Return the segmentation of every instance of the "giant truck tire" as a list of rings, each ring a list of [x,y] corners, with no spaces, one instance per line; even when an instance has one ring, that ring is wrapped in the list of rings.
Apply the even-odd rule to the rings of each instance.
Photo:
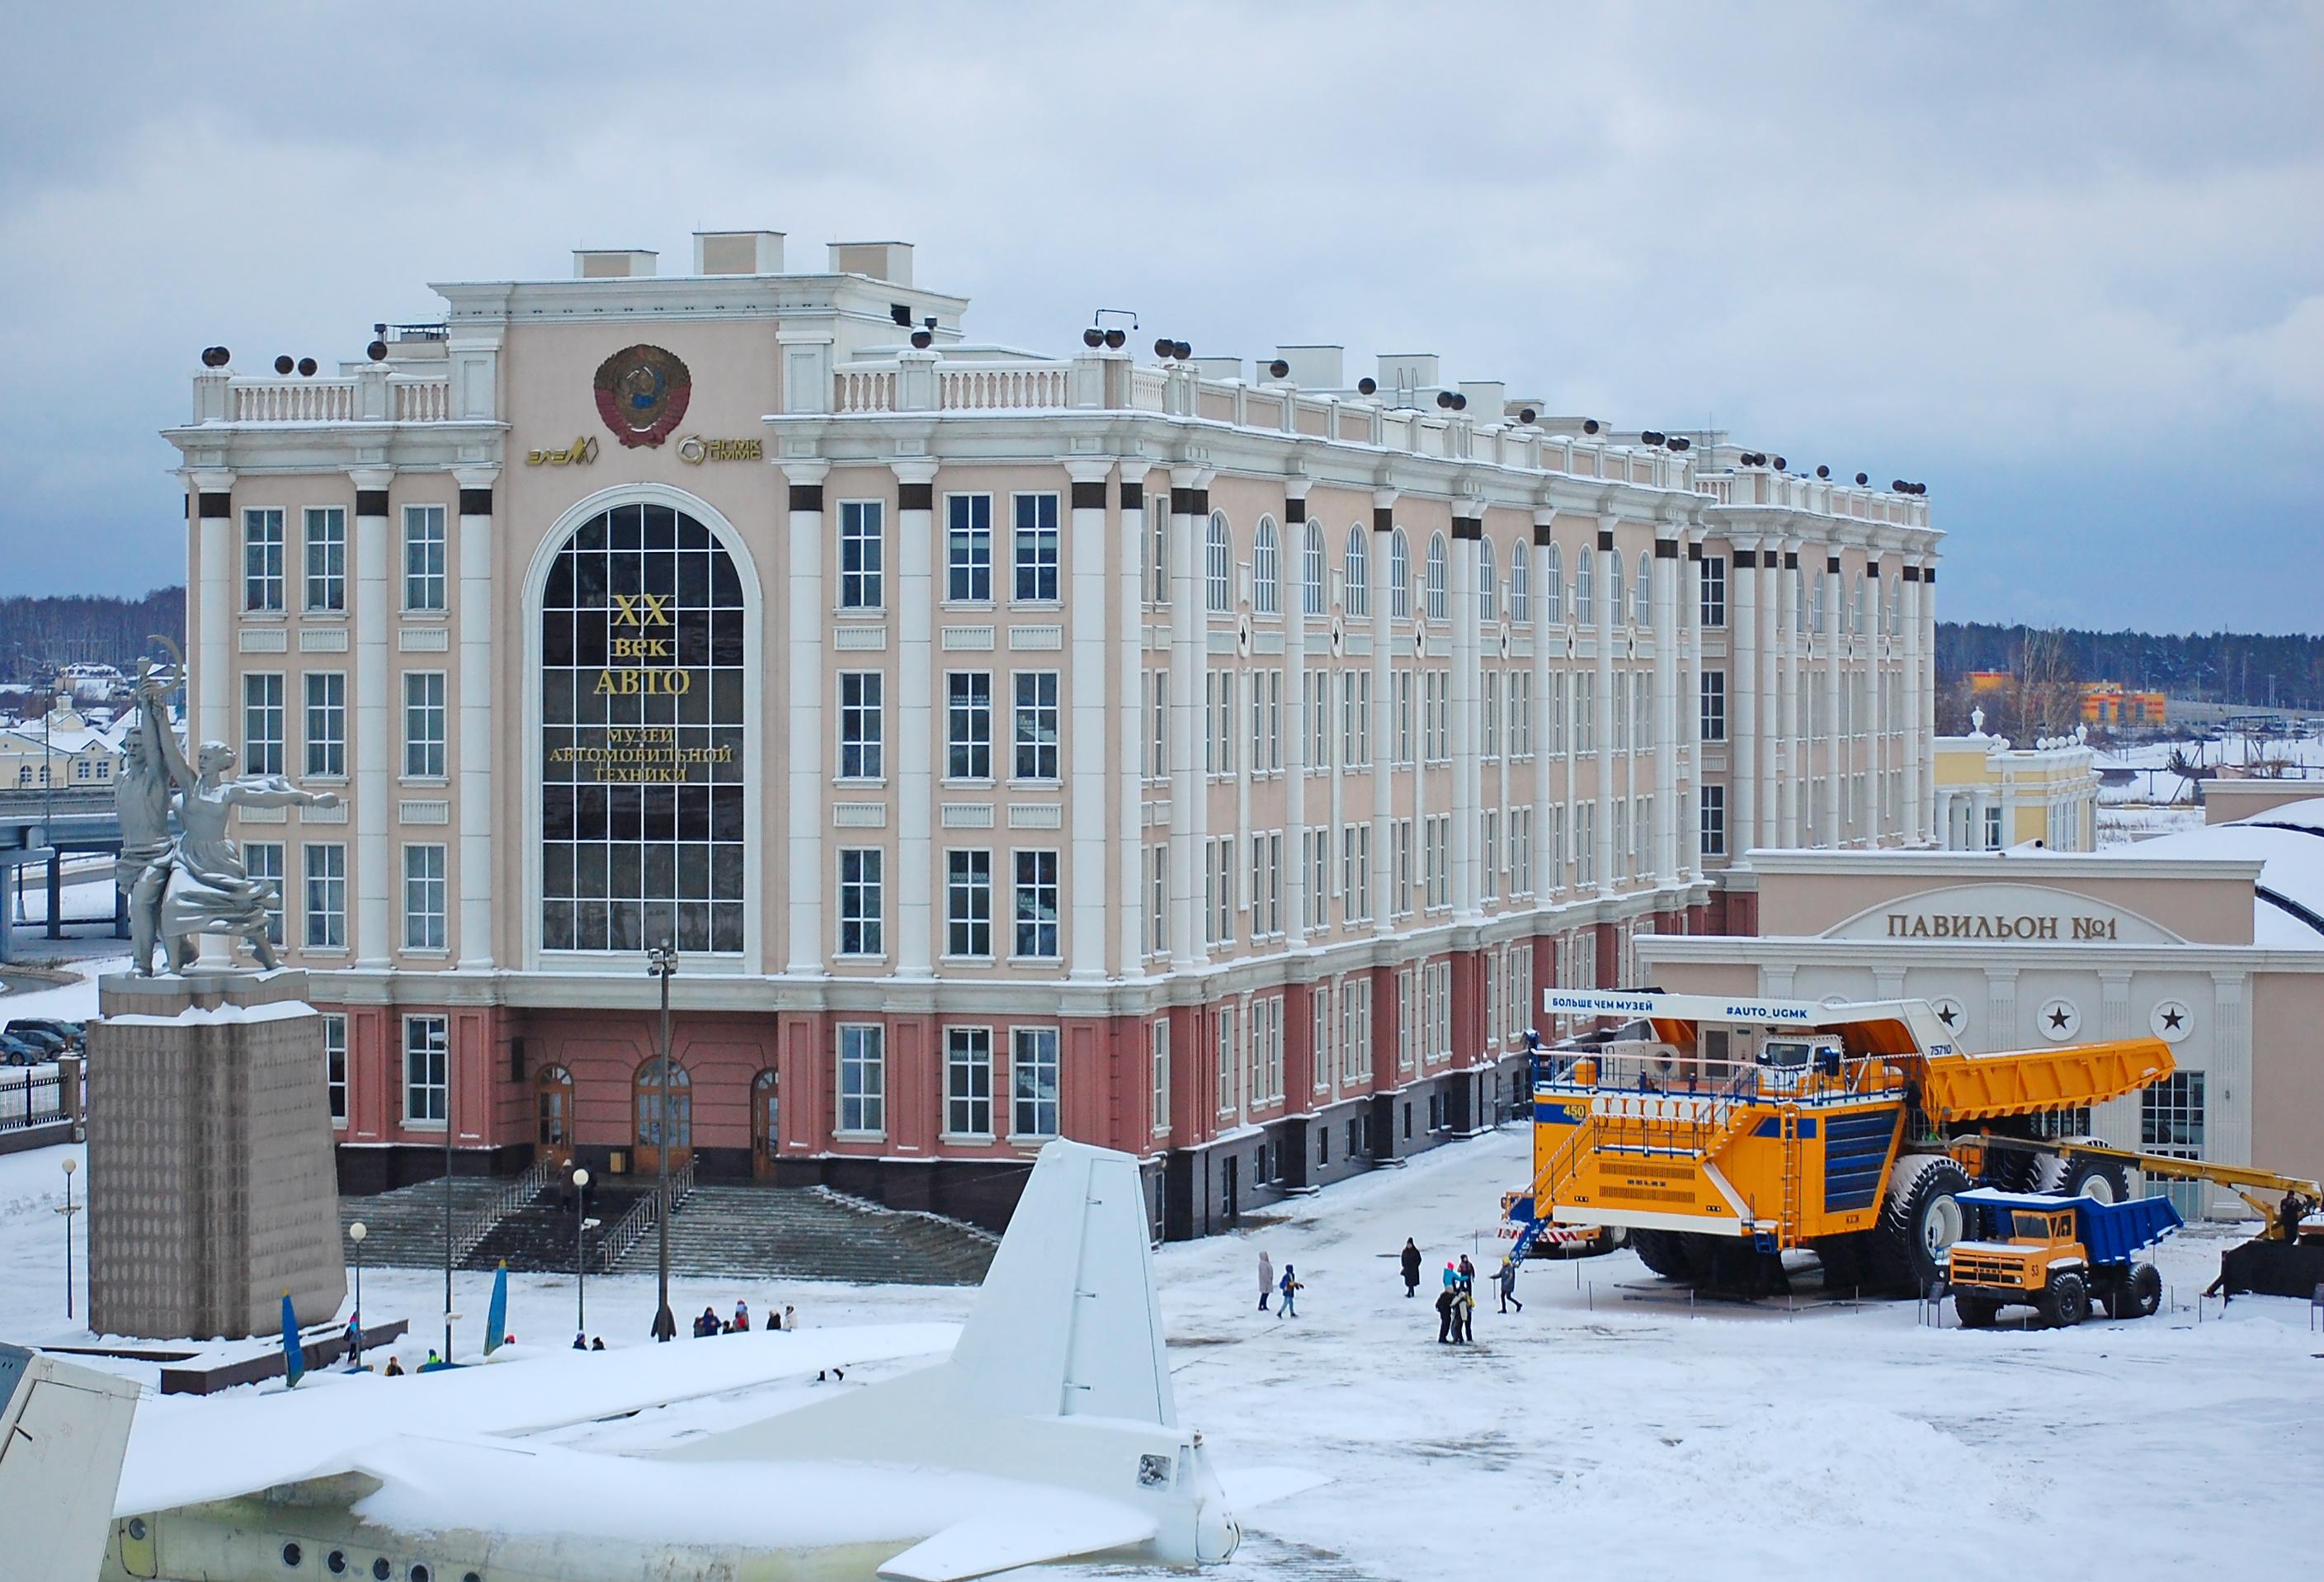
[[[2117,1161],[2067,1155],[2040,1154],[2032,1191],[2061,1196],[2086,1196],[2103,1203],[2125,1202],[2132,1196],[2127,1169]],[[2077,1138],[2065,1141],[2097,1143],[2095,1138]]]
[[[1966,1212],[1957,1197],[1971,1186],[1965,1172],[1948,1154],[1918,1154],[1899,1158],[1891,1173],[1881,1224],[1873,1234],[1870,1263],[1878,1283],[1903,1292],[1920,1293],[1945,1277],[1945,1252],[1965,1234]]]
[[[1831,1297],[1853,1296],[1875,1281],[1870,1265],[1871,1245],[1875,1233],[1857,1233],[1820,1237],[1812,1244],[1822,1270],[1825,1294]]]
[[[2087,1282],[2080,1272],[2066,1270],[2052,1272],[2037,1305],[2046,1321],[2056,1327],[2070,1328],[2079,1325],[2087,1318],[2089,1310],[2089,1293]]]
[[[2160,1309],[2163,1287],[2158,1271],[2153,1264],[2139,1264],[2108,1293],[2107,1310],[2112,1318],[2122,1319],[2151,1317]]]
[[[1677,1233],[1643,1228],[1631,1228],[1628,1243],[1649,1271],[1665,1279],[1684,1281],[1692,1278],[1692,1268],[1678,1241]]]

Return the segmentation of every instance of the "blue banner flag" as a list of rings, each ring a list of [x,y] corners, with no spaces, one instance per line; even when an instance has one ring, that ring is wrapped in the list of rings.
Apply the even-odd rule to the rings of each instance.
[[[508,1293],[507,1265],[503,1260],[497,1271],[489,1305],[484,1346],[485,1355],[489,1355],[503,1343],[505,1333]]]
[[[285,1356],[287,1388],[295,1387],[303,1376],[305,1365],[297,1320],[290,1295],[286,1290],[281,1301],[282,1342]]]

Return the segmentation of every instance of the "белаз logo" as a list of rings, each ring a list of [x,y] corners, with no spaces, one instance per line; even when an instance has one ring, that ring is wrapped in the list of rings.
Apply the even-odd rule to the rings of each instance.
[[[593,382],[597,408],[604,421],[624,447],[659,447],[683,420],[690,396],[690,374],[682,361],[663,348],[641,344],[626,347],[605,359],[597,368]]]

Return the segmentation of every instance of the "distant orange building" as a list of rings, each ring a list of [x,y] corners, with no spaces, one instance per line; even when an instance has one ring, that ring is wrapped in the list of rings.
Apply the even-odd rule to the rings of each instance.
[[[2127,690],[2118,683],[2102,681],[2084,684],[2080,704],[2080,717],[2085,724],[2115,727],[2160,727],[2165,723],[2166,705],[2163,692]]]
[[[2015,686],[2015,678],[2014,672],[2007,671],[1972,671],[1965,673],[1972,697],[2006,692]]]

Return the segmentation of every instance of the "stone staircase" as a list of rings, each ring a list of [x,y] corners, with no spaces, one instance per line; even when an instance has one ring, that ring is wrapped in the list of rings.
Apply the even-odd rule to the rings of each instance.
[[[746,1279],[779,1278],[861,1283],[968,1285],[982,1281],[998,1243],[981,1230],[936,1217],[891,1211],[816,1188],[785,1189],[753,1186],[700,1186],[672,1217],[669,1226],[672,1269],[691,1276],[723,1275]],[[657,1265],[657,1238],[649,1233],[615,1264],[613,1272],[651,1273]]]
[[[358,1220],[367,1227],[360,1255],[364,1264],[378,1267],[441,1268],[444,1256],[444,1183],[441,1178],[370,1196],[339,1198],[339,1209],[344,1251],[353,1264],[355,1245],[344,1240],[345,1229]],[[454,1177],[452,1195],[455,1226],[489,1207],[510,1183],[489,1177]]]
[[[463,1268],[491,1271],[504,1260],[511,1271],[570,1273],[574,1266],[576,1213],[568,1192],[555,1185],[545,1188],[531,1202],[500,1217],[463,1262]],[[584,1235],[590,1272],[599,1272],[603,1263],[603,1238],[648,1191],[623,1187],[601,1186],[593,1180],[587,1195],[587,1216],[602,1223]]]

